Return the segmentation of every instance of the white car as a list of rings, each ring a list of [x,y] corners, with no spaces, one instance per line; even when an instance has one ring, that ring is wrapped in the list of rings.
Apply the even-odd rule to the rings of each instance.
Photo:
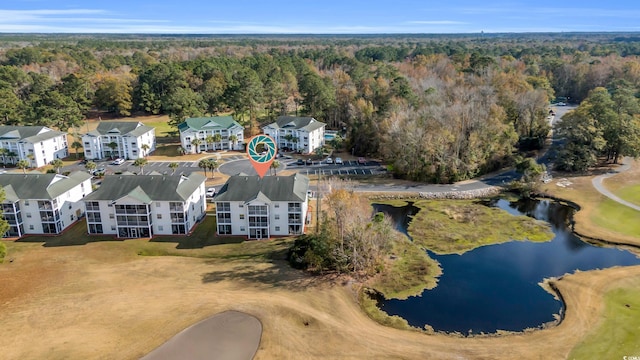
[[[333,164],[333,159],[330,157],[326,159],[326,164]]]
[[[206,197],[213,197],[215,194],[215,188],[211,187],[209,188],[207,188],[206,193]]]
[[[115,159],[112,163],[112,165],[120,165],[124,163],[125,161],[125,160],[121,158],[119,158]]]
[[[343,161],[341,157],[336,157],[335,160],[335,164],[343,164]]]

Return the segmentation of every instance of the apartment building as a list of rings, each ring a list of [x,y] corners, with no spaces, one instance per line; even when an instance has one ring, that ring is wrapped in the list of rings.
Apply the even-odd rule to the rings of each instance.
[[[155,128],[145,125],[140,122],[130,122],[102,121],[95,130],[89,132],[82,136],[82,142],[84,149],[85,158],[92,160],[110,158],[137,159],[144,157],[155,150],[156,146]]]
[[[67,134],[63,132],[53,130],[44,126],[0,126],[0,148],[5,149],[2,159],[3,163],[10,163],[14,164],[20,160],[28,160],[32,167],[40,167],[46,165],[55,159],[68,157]]]

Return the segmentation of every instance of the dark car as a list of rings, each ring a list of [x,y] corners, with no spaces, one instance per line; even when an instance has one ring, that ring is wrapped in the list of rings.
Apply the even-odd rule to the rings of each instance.
[[[298,165],[304,165],[304,160],[302,159],[298,159],[296,163]]]
[[[363,157],[359,157],[357,161],[358,161],[358,163],[363,165],[366,164],[366,159]]]

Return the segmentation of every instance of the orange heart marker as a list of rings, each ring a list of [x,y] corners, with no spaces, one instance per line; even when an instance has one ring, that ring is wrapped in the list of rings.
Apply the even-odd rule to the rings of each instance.
[[[270,136],[262,134],[261,135],[257,135],[251,138],[247,146],[247,152],[249,159],[255,170],[261,178],[264,176],[276,157],[277,150],[275,142]]]

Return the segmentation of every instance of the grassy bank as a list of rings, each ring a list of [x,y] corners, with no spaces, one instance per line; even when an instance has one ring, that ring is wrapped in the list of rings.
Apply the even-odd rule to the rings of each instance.
[[[590,218],[593,223],[597,226],[612,230],[621,234],[631,236],[640,237],[640,223],[632,220],[640,218],[640,212],[609,199],[605,199],[597,204]]]
[[[552,240],[553,234],[547,224],[525,216],[514,216],[503,210],[482,205],[470,200],[442,201],[430,200],[422,200],[413,204],[421,209],[414,217],[409,226],[408,231],[415,243],[439,254],[460,254],[481,246],[502,243],[514,240],[526,240],[540,242]]]
[[[640,341],[638,341],[638,329],[640,329],[640,279],[636,278],[623,287],[614,289],[607,292],[604,297],[605,309],[602,323],[588,336],[572,350],[569,359],[584,359],[593,358],[595,353],[599,359],[621,359],[632,356],[640,356]]]
[[[626,186],[614,191],[615,195],[627,201],[640,206],[640,184],[636,184],[638,185]]]

